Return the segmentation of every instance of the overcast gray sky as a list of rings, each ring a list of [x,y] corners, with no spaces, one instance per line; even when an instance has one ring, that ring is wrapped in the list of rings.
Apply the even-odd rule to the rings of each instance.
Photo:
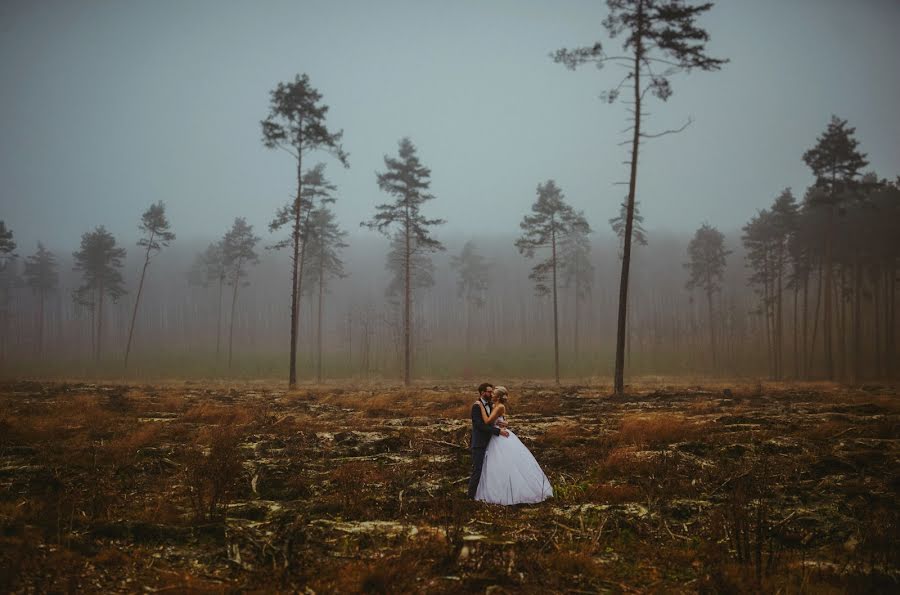
[[[339,190],[338,217],[351,232],[387,197],[376,189],[375,173],[402,136],[410,136],[432,173],[434,200],[425,214],[448,219],[442,236],[489,232],[515,233],[541,182],[552,177],[599,232],[606,233],[625,191],[613,182],[625,180],[624,107],[604,105],[596,96],[617,82],[621,72],[584,67],[572,73],[547,57],[554,49],[609,41],[601,24],[607,6],[599,0],[332,1],[116,0],[3,0],[0,7],[0,215],[14,231],[22,253],[30,253],[38,239],[68,253],[76,248],[81,233],[103,223],[132,247],[140,214],[152,201],[165,200],[178,237],[218,237],[237,215],[244,216],[261,231],[295,188],[291,157],[262,147],[259,122],[267,113],[270,88],[305,72],[330,106],[329,126],[343,130],[352,168],[346,171],[324,154],[309,161],[323,160]],[[647,227],[689,232],[705,221],[724,229],[736,229],[789,185],[799,193],[813,180],[801,158],[834,113],[850,121],[876,173],[892,178],[900,173],[900,67],[900,0],[720,0],[701,22],[711,34],[710,53],[732,60],[719,72],[675,76],[673,97],[665,104],[652,100],[649,131],[678,127],[690,116],[695,121],[684,133],[649,142],[643,152],[638,189]]]

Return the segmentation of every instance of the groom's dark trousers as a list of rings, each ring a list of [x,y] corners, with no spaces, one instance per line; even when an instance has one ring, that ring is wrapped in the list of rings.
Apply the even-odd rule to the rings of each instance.
[[[500,434],[500,429],[484,423],[481,414],[481,408],[477,402],[473,404],[471,412],[472,426],[471,451],[472,455],[473,465],[468,487],[468,498],[474,499],[477,491],[484,462],[485,454],[487,446],[491,438]],[[490,404],[486,402],[486,408],[489,414],[491,410]]]

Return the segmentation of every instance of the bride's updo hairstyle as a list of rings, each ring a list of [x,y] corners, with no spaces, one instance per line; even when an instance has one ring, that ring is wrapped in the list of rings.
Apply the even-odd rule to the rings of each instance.
[[[494,388],[493,395],[496,400],[506,405],[508,400],[508,391],[505,387],[501,386],[495,386]]]

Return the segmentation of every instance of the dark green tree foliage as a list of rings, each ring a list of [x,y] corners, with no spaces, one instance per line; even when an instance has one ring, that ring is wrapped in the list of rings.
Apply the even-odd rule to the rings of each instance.
[[[465,243],[459,255],[452,256],[450,262],[451,268],[457,272],[457,294],[465,303],[465,328],[467,349],[471,354],[474,318],[472,310],[481,310],[485,304],[489,283],[490,264],[477,250],[475,243],[470,240]]]
[[[716,293],[720,292],[726,266],[726,258],[732,251],[725,249],[724,235],[715,228],[705,223],[694,233],[687,250],[689,261],[683,265],[689,272],[689,278],[686,284],[687,290],[701,289],[707,298],[711,356],[713,367],[717,366],[716,355],[716,345],[715,322],[713,303],[713,297]]]
[[[217,242],[210,243],[204,252],[197,254],[188,275],[188,284],[207,288],[214,283],[217,287],[218,298],[217,302],[216,349],[216,359],[218,363],[220,355],[221,333],[222,307],[224,288],[227,272],[224,259],[224,239]]]
[[[14,256],[13,252],[16,248],[16,244],[13,238],[14,236],[12,230],[7,228],[6,223],[2,220],[0,220],[0,266],[4,265],[7,258]]]
[[[222,254],[227,284],[233,288],[229,336],[228,357],[228,368],[231,369],[233,358],[233,334],[235,322],[236,306],[239,286],[246,286],[250,284],[243,280],[247,277],[248,267],[259,262],[255,249],[259,238],[253,234],[252,226],[246,223],[245,218],[235,218],[232,228],[226,234],[222,243]]]
[[[299,331],[302,268],[305,255],[303,233],[310,210],[303,208],[304,188],[303,158],[306,153],[317,150],[323,150],[338,159],[345,167],[349,167],[347,154],[340,145],[343,131],[331,132],[326,125],[325,120],[329,108],[321,103],[322,95],[309,84],[309,77],[305,74],[288,83],[280,83],[271,92],[269,116],[261,122],[264,146],[271,149],[282,149],[291,155],[296,161],[297,191],[292,204],[286,213],[290,216],[280,225],[290,224],[291,235],[288,244],[292,250],[291,312],[289,386],[295,387],[297,379],[296,363]],[[282,215],[281,210],[276,217],[276,222]]]
[[[104,297],[108,296],[115,302],[126,293],[123,284],[123,279],[120,271],[126,252],[124,248],[117,247],[115,239],[103,226],[99,226],[92,232],[82,234],[80,250],[74,253],[74,270],[82,273],[83,284],[75,290],[73,297],[77,303],[91,308],[96,324],[94,347],[94,358],[98,363],[101,356]]]
[[[44,326],[44,309],[47,294],[56,290],[59,284],[58,267],[55,255],[46,249],[42,243],[38,242],[38,251],[25,259],[24,270],[24,275],[27,284],[38,299],[38,333],[37,350],[38,356],[42,356],[43,350]]]
[[[485,303],[485,299],[488,288],[490,265],[484,257],[477,250],[475,243],[470,240],[465,243],[459,255],[451,256],[450,265],[457,273],[457,287],[458,297],[462,298],[468,303],[480,309]]]
[[[139,229],[143,234],[136,245],[145,249],[145,257],[130,325],[123,366],[127,368],[133,336],[136,319],[148,266],[152,256],[175,239],[175,234],[170,231],[170,225],[165,214],[165,204],[160,201],[150,206],[144,213]]]
[[[317,382],[322,382],[322,366],[324,299],[329,280],[346,277],[341,252],[349,245],[344,241],[348,233],[341,229],[331,209],[325,204],[321,204],[311,212],[309,220],[309,232],[305,243],[308,244],[308,266],[306,267],[307,287],[317,290],[317,330],[316,334],[317,352]]]
[[[552,295],[554,316],[554,357],[555,381],[559,383],[558,309],[558,286],[557,279],[560,262],[558,251],[560,240],[573,233],[590,233],[590,228],[582,215],[574,211],[570,205],[566,204],[563,193],[552,179],[537,187],[537,199],[532,206],[532,214],[525,216],[520,224],[523,234],[515,242],[516,249],[528,258],[533,258],[537,250],[550,250],[546,258],[534,265],[529,277],[536,285],[536,290],[539,295]]]
[[[17,256],[14,252],[16,246],[13,231],[7,228],[5,222],[0,219],[0,336],[0,363],[6,357],[9,332],[10,308],[10,295],[11,289],[20,283],[17,273]]]
[[[823,329],[826,374],[829,380],[834,379],[835,371],[833,352],[833,314],[832,295],[834,260],[832,250],[835,237],[835,211],[842,212],[846,201],[860,190],[857,178],[868,163],[866,155],[858,150],[859,143],[853,136],[855,128],[847,126],[847,122],[833,115],[826,131],[817,138],[816,145],[804,153],[803,160],[809,166],[816,178],[816,186],[824,191],[815,195],[813,206],[821,206],[826,212],[825,232],[822,239],[824,280]]]
[[[315,264],[311,268],[307,262],[311,253],[310,247],[315,225],[312,219],[320,209],[325,208],[336,200],[332,194],[337,188],[328,181],[324,173],[326,164],[320,163],[303,174],[301,187],[302,195],[300,201],[293,200],[277,211],[275,218],[269,223],[269,231],[273,232],[286,226],[292,226],[295,222],[300,221],[299,246],[299,262],[296,292],[299,310],[300,303],[304,294],[312,295],[318,273]],[[277,249],[295,246],[294,234],[291,234],[268,248]],[[299,334],[300,317],[298,313],[297,326]],[[309,290],[304,292],[304,281]],[[296,374],[296,364],[292,373]]]
[[[594,267],[591,262],[591,246],[590,235],[592,231],[586,222],[582,211],[575,214],[578,219],[585,221],[584,225],[574,226],[570,232],[561,238],[559,255],[562,277],[562,286],[573,290],[574,300],[574,317],[573,342],[576,365],[578,360],[580,343],[579,330],[581,326],[581,303],[589,298],[593,285]]]
[[[621,260],[623,254],[624,238],[628,215],[627,202],[621,204],[619,216],[609,219],[609,223],[613,231],[619,239],[619,249],[618,256]],[[643,226],[644,217],[640,213],[640,201],[636,201],[634,206],[632,232],[632,240],[641,246],[648,246],[646,232]]]
[[[376,174],[379,189],[396,198],[394,202],[377,205],[374,217],[361,225],[388,235],[391,230],[397,230],[402,241],[401,263],[403,276],[403,376],[405,386],[411,382],[411,318],[414,280],[413,276],[417,257],[430,261],[428,254],[444,249],[443,245],[431,236],[432,228],[445,222],[440,219],[428,219],[420,212],[424,203],[435,198],[430,192],[430,169],[424,166],[417,156],[415,147],[408,137],[399,140],[399,150],[397,158],[384,155],[385,171]]]
[[[611,38],[623,37],[622,54],[605,52],[601,43],[574,49],[561,49],[552,55],[553,59],[573,70],[583,64],[591,63],[600,68],[609,63],[625,68],[628,73],[616,86],[603,95],[609,103],[617,101],[621,89],[629,87],[632,93],[629,101],[633,120],[631,144],[629,187],[626,213],[619,301],[614,389],[617,395],[624,393],[624,368],[627,297],[638,164],[639,148],[642,139],[657,137],[677,130],[648,134],[642,130],[643,100],[648,91],[664,102],[673,93],[668,77],[679,72],[688,72],[695,69],[707,71],[718,70],[726,61],[708,56],[704,47],[709,37],[705,30],[696,25],[696,18],[712,8],[712,3],[704,3],[693,6],[681,0],[607,0],[609,13],[603,24]]]

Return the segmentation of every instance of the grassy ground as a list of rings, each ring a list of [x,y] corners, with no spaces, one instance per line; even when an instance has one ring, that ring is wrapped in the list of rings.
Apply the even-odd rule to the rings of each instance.
[[[648,378],[633,384],[626,398],[611,398],[609,385],[551,387],[525,382],[511,384],[511,426],[532,450],[553,483],[556,497],[540,505],[501,507],[467,501],[469,407],[475,396],[472,386],[438,384],[405,389],[379,384],[312,387],[290,392],[268,382],[167,382],[150,385],[20,382],[0,383],[0,591],[186,592],[271,591],[360,592],[848,592],[897,591],[900,574],[900,547],[896,538],[900,513],[900,403],[895,386],[870,386],[854,389],[824,384],[735,384]]]

